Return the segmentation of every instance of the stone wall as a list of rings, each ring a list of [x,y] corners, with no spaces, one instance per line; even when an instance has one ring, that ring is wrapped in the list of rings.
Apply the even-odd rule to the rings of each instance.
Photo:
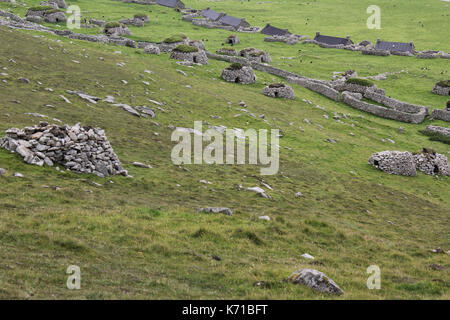
[[[417,176],[416,168],[414,159],[413,155],[409,152],[391,151],[384,151],[373,154],[369,159],[368,163],[378,169],[390,174],[410,176]]]
[[[346,91],[342,93],[342,101],[350,106],[363,111],[385,118],[399,121],[404,122],[417,124],[423,122],[429,111],[425,108],[421,109],[421,111],[417,113],[409,113],[401,111],[394,109],[372,104],[362,101],[362,95],[357,93],[352,93]]]
[[[431,133],[437,133],[443,136],[450,138],[450,128],[429,125],[429,126],[426,127],[425,131]]]
[[[64,126],[52,125],[42,121],[40,124],[32,127],[26,127],[23,129],[13,128],[6,130],[6,136],[0,140],[0,146],[10,151],[18,154],[23,158],[26,163],[41,166],[45,164],[49,166],[59,164],[70,170],[81,173],[92,173],[102,177],[115,174],[128,175],[127,171],[123,169],[120,161],[114,152],[103,130],[99,128],[83,127],[78,123],[72,127],[65,125]]]
[[[435,119],[446,121],[446,122],[450,122],[450,111],[448,111],[444,109],[434,109],[432,112],[432,118]]]
[[[432,92],[439,95],[446,95],[446,96],[450,95],[450,87],[442,87],[436,84],[433,89]]]
[[[204,51],[200,50],[196,52],[181,52],[177,50],[172,50],[170,56],[170,58],[174,59],[187,61],[200,64],[208,64],[208,58],[205,53]]]
[[[402,112],[416,114],[425,112],[426,115],[429,115],[429,108],[424,106],[420,106],[401,101],[393,98],[388,97],[383,94],[371,90],[367,90],[364,95],[366,98],[382,104],[387,107],[389,107]]]
[[[287,80],[292,83],[294,83],[302,86],[308,89],[323,95],[335,101],[339,101],[339,91],[336,90],[327,85],[316,80],[317,81],[315,81],[311,79],[295,77],[289,77]]]

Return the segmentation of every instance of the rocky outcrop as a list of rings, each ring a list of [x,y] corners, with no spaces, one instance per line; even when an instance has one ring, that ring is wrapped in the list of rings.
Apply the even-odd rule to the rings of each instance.
[[[323,293],[340,295],[345,292],[331,279],[325,274],[317,270],[313,269],[301,269],[296,271],[289,276],[287,280],[292,283],[304,285],[312,289]]]
[[[226,68],[222,71],[222,75],[221,75],[223,79],[229,82],[231,82],[243,84],[248,84],[255,83],[256,81],[256,76],[252,68],[247,66],[236,67],[231,66],[227,68]]]
[[[221,213],[230,216],[232,216],[232,210],[226,207],[208,207],[206,208],[202,208],[198,209],[198,212],[201,213]]]
[[[67,125],[61,126],[49,124],[45,122],[41,122],[40,124],[32,127],[26,127],[23,129],[13,128],[6,130],[6,136],[0,140],[0,146],[12,152],[15,152],[21,156],[26,163],[41,166],[45,164],[49,166],[59,164],[70,170],[80,173],[91,173],[102,177],[115,174],[128,175],[127,171],[123,169],[120,161],[114,152],[103,130],[99,128],[84,127],[78,124],[71,127]]]
[[[370,158],[368,163],[378,169],[390,174],[410,176],[417,176],[415,161],[413,156],[411,152],[389,151],[384,151],[373,154]]]
[[[290,86],[283,84],[272,84],[263,88],[262,92],[264,95],[276,98],[282,98],[295,100],[295,95],[293,90]]]

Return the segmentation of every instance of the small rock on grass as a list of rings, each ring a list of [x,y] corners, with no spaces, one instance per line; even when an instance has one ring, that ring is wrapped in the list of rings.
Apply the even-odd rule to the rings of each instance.
[[[4,176],[6,172],[6,170],[2,168],[0,168],[0,176]]]
[[[268,216],[260,216],[259,219],[269,221],[272,219]]]
[[[22,173],[16,172],[15,172],[13,176],[16,177],[22,178],[25,176],[21,174]]]
[[[300,256],[307,259],[309,259],[314,260],[315,258],[311,255],[307,253],[305,253]]]
[[[206,208],[202,208],[198,209],[198,212],[201,213],[201,212],[208,213],[222,213],[229,216],[232,216],[232,210],[226,207],[208,207]]]
[[[317,270],[313,269],[301,269],[296,271],[289,276],[287,280],[295,284],[299,284],[304,285],[314,290],[318,291],[322,293],[326,293],[340,295],[345,292],[331,279],[325,274]]]
[[[138,167],[145,168],[152,168],[152,166],[150,165],[145,164],[138,162],[133,162],[133,165]]]

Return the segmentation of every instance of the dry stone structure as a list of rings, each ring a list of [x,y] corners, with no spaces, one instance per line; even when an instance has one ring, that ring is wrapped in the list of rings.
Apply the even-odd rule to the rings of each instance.
[[[78,124],[71,127],[67,125],[61,126],[49,124],[46,122],[41,122],[40,124],[32,127],[26,127],[23,129],[13,128],[6,130],[6,136],[0,140],[0,146],[12,152],[19,154],[23,158],[26,163],[41,166],[45,164],[49,166],[59,164],[74,172],[95,174],[101,177],[118,174],[126,176],[129,175],[114,152],[103,130],[99,128],[84,127]]]
[[[443,127],[430,125],[426,127],[425,131],[431,133],[437,133],[443,136],[450,138],[450,128]]]
[[[431,150],[423,149],[423,151],[419,153],[415,153],[395,151],[384,151],[373,154],[369,160],[369,164],[385,172],[390,174],[410,176],[417,176],[417,170],[429,175],[439,175],[437,174],[448,176],[450,173],[450,168],[448,163],[448,159],[445,155],[439,154]]]
[[[432,91],[434,93],[440,95],[449,96],[450,94],[450,85],[449,86],[445,86],[440,84],[442,83],[437,83],[434,87]],[[446,81],[450,84],[450,80],[448,81]]]
[[[372,100],[384,105],[384,106],[369,103],[362,100],[363,96],[361,93],[356,93],[345,91],[342,94],[342,101],[352,107],[384,118],[391,119],[403,122],[413,123],[417,124],[423,122],[426,116],[429,115],[429,108],[427,107],[414,105],[391,98],[386,96],[382,93],[376,92],[368,89],[364,94],[365,98]]]
[[[208,58],[203,50],[199,50],[198,48],[190,46],[179,46],[172,50],[170,56],[171,59],[182,60],[200,64],[208,64]],[[193,51],[187,51],[181,50],[185,47],[192,48]]]
[[[408,152],[392,151],[382,151],[372,155],[369,160],[369,164],[373,166],[378,169],[390,174],[410,176],[417,176],[414,158],[412,153]]]
[[[263,88],[262,92],[264,95],[276,98],[282,98],[295,100],[295,95],[293,90],[290,86],[283,84],[272,84]]]
[[[270,55],[262,50],[260,50],[253,48],[248,48],[241,50],[239,54],[242,57],[244,57],[251,61],[255,62],[264,63],[271,63],[272,61]]]
[[[109,36],[116,36],[127,35],[131,35],[131,33],[127,26],[122,24],[117,23],[113,23],[111,24],[106,24],[104,27],[104,33]]]
[[[158,46],[149,44],[150,45],[145,46],[144,51],[144,53],[150,54],[154,54],[158,55],[160,54],[160,50]]]
[[[228,82],[232,82],[244,84],[248,84],[255,83],[256,81],[256,76],[252,68],[247,66],[243,66],[238,64],[232,64],[232,65],[222,71],[222,78]]]

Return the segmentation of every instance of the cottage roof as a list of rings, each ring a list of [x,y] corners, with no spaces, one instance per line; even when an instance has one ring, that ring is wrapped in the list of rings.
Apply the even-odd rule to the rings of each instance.
[[[291,33],[287,30],[289,29],[282,29],[272,26],[269,24],[267,24],[261,31],[262,34],[270,35],[275,36],[283,36],[288,35]]]
[[[241,26],[240,25],[244,19],[242,19],[227,15],[223,15],[218,21],[226,25],[229,25],[235,27]]]
[[[208,8],[204,10],[201,13],[202,16],[210,20],[216,21],[221,18],[221,17],[225,15],[224,13],[217,12]]]
[[[344,38],[336,37],[332,36],[328,36],[322,35],[319,33],[317,33],[315,38],[313,39],[316,41],[320,43],[322,43],[330,45],[346,45],[353,44],[353,43],[350,39],[350,37]]]
[[[376,49],[379,50],[393,51],[402,52],[412,52],[414,49],[414,44],[412,43],[393,42],[389,42],[377,40]]]
[[[176,8],[178,4],[178,6],[184,7],[184,3],[182,1],[178,0],[157,0],[157,4],[164,6],[170,7],[172,8]]]

